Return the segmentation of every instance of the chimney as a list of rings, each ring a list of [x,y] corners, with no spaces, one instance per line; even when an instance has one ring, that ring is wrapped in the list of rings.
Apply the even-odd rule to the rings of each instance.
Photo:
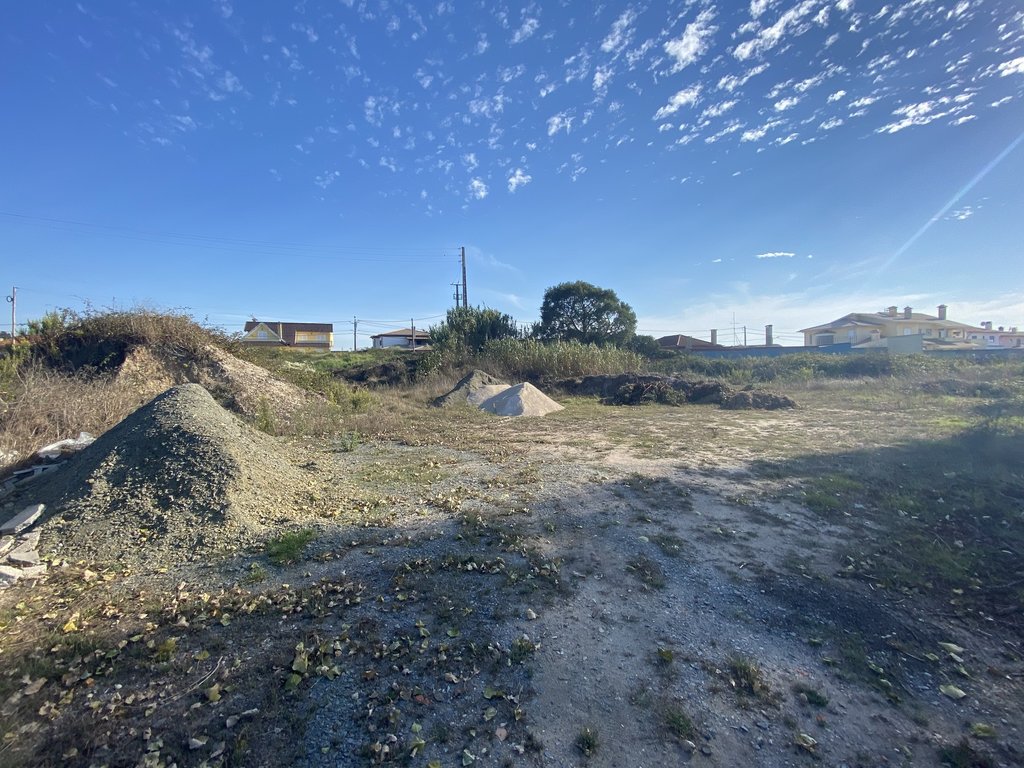
[[[773,325],[769,324],[765,326],[765,346],[773,346]]]
[[[713,345],[717,345],[718,341],[717,340],[717,329],[711,329],[711,342],[709,342]]]
[[[947,305],[938,305],[938,320],[945,321],[947,318]]]
[[[283,324],[281,323],[277,323],[277,334],[282,341],[284,340],[283,333]]]
[[[908,320],[912,319],[912,307],[908,306],[904,308],[904,319]]]
[[[982,328],[991,332],[993,324],[992,321],[983,321],[981,324]]]
[[[889,307],[888,307],[887,311],[890,318],[897,318],[898,307],[894,305]]]

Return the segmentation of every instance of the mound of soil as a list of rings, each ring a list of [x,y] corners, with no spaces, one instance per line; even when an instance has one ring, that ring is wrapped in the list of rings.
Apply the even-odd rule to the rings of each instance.
[[[788,396],[767,391],[753,390],[744,390],[730,395],[724,398],[721,403],[722,409],[737,410],[752,409],[773,410],[793,408],[797,407],[797,403]]]
[[[251,421],[265,408],[281,419],[287,420],[316,396],[276,377],[264,368],[240,359],[217,347],[208,346],[196,357],[179,357],[157,348],[139,345],[129,349],[117,375],[119,381],[130,385],[146,397],[152,397],[172,386],[188,383],[200,384],[225,406]]]
[[[460,380],[453,389],[444,395],[435,399],[431,405],[438,407],[469,404],[475,406],[480,406],[488,399],[508,389],[510,385],[486,372],[478,369],[474,369]]]
[[[480,409],[501,416],[542,416],[552,412],[563,410],[564,408],[530,383],[521,383],[507,388],[480,404]]]
[[[658,403],[670,405],[695,404],[720,404],[723,408],[738,409],[748,408],[773,409],[796,407],[796,403],[787,396],[765,391],[735,392],[722,382],[707,380],[690,380],[658,374],[620,374],[616,375],[596,375],[560,380],[555,385],[568,395],[600,397],[605,405],[638,405],[650,403]]]
[[[1013,396],[1014,391],[1011,387],[990,382],[977,382],[955,379],[938,380],[922,382],[919,387],[924,393],[964,397],[987,398],[1001,398]]]
[[[164,392],[97,439],[45,482],[39,480],[24,492],[53,512],[42,528],[42,549],[71,560],[119,561],[134,568],[148,570],[202,557],[216,550],[233,548],[256,540],[256,534],[294,508],[293,490],[302,486],[300,472],[281,454],[272,439],[248,426],[216,403],[204,387],[187,383]]]

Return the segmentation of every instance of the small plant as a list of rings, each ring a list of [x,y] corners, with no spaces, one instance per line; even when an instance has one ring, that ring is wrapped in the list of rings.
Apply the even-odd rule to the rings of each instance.
[[[286,532],[266,543],[265,552],[271,562],[277,565],[284,565],[296,562],[303,554],[306,547],[315,537],[315,532],[310,529],[303,529],[298,531]]]
[[[681,740],[693,740],[696,735],[696,729],[690,717],[683,709],[680,703],[673,701],[666,705],[663,711],[663,720],[666,727],[672,735]]]
[[[154,657],[155,661],[164,663],[172,660],[176,654],[177,646],[177,639],[172,637],[165,640],[154,648]]]
[[[659,666],[668,667],[672,665],[675,660],[674,652],[671,648],[663,647],[658,647],[656,653],[657,662]]]
[[[578,735],[575,741],[575,745],[585,757],[591,757],[597,750],[599,746],[599,739],[596,729],[589,727],[584,727]]]
[[[355,451],[358,447],[360,443],[360,433],[355,430],[342,433],[339,437],[336,444],[338,451],[344,453],[350,453]]]
[[[512,642],[510,657],[513,664],[521,664],[537,650],[538,645],[531,640],[527,635],[523,635]]]
[[[954,768],[994,768],[995,762],[987,755],[976,750],[967,739],[963,738],[957,745],[945,747],[940,750],[939,755],[942,764]]]
[[[823,708],[827,706],[829,701],[828,697],[817,689],[802,683],[797,683],[793,685],[793,692],[802,700],[814,707],[819,708]]]
[[[249,568],[249,572],[242,580],[242,584],[255,584],[265,581],[268,575],[266,570],[258,563],[252,563]]]
[[[261,398],[258,404],[255,416],[254,427],[260,431],[270,435],[275,435],[277,431],[276,424],[276,420],[267,398]]]
[[[744,657],[734,656],[729,659],[727,671],[731,685],[740,693],[759,698],[767,698],[770,694],[770,690],[764,678],[763,673],[756,663]]]
[[[636,557],[629,561],[627,565],[646,586],[658,589],[664,588],[666,584],[666,577],[664,571],[658,563],[642,555]]]

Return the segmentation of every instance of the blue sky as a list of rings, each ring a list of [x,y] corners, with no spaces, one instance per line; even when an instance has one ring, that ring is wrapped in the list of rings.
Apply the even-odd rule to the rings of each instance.
[[[707,334],[714,327],[728,344],[745,325],[753,343],[769,322],[782,342],[798,342],[795,330],[855,311],[875,311],[892,304],[928,311],[945,302],[954,320],[1024,326],[1024,10],[1016,0],[824,1],[537,3],[363,0],[243,3],[226,0],[121,2],[6,3],[0,12],[5,119],[0,123],[3,169],[0,185],[0,285],[18,285],[19,317],[30,318],[56,307],[152,305],[186,310],[233,331],[249,319],[335,322],[339,346],[351,346],[351,318],[360,318],[360,346],[374,333],[407,324],[430,325],[451,305],[460,245],[468,249],[469,300],[534,321],[546,287],[577,278],[613,289],[637,311],[641,332]]]

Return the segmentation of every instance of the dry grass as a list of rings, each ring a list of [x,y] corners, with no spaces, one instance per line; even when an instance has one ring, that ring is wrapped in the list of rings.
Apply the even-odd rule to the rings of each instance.
[[[20,392],[0,411],[0,470],[16,463],[42,446],[84,431],[97,435],[112,427],[142,404],[137,391],[109,376],[90,377],[80,374],[65,374],[48,370],[37,365],[32,365],[19,372]]]

